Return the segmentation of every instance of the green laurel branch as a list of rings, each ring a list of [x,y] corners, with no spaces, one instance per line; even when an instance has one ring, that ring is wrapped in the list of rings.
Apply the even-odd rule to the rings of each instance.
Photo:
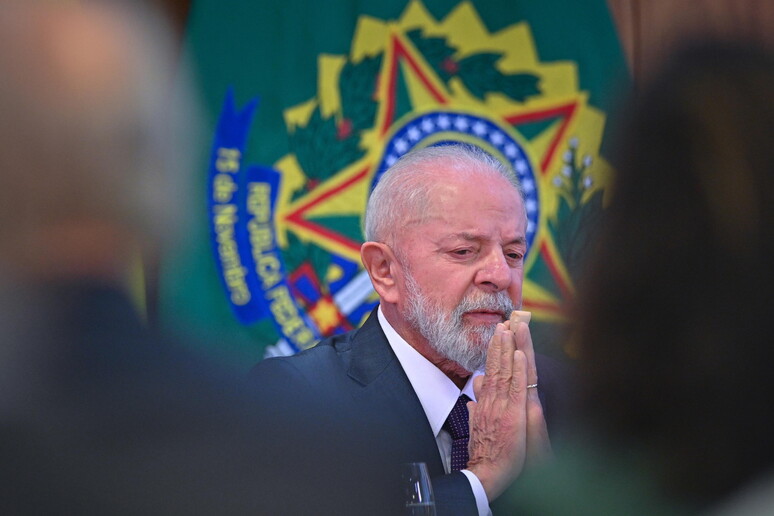
[[[423,35],[421,28],[407,32],[408,38],[442,80],[447,84],[454,77],[459,77],[470,93],[482,101],[488,93],[501,93],[518,102],[524,102],[528,97],[540,94],[539,81],[539,76],[529,73],[503,74],[496,66],[504,54],[497,52],[482,52],[469,55],[463,58],[455,59],[458,49],[448,44],[447,39],[440,37],[430,37]]]
[[[573,140],[564,155],[564,164],[559,174],[554,179],[554,184],[559,187],[558,209],[555,217],[548,221],[548,227],[552,234],[558,251],[571,276],[575,277],[579,274],[593,241],[593,235],[597,231],[603,212],[603,190],[597,189],[584,201],[587,192],[594,187],[592,177],[588,172],[592,164],[591,156],[585,156],[579,162],[577,152],[577,142]]]
[[[318,105],[313,112],[306,126],[297,126],[289,135],[290,150],[295,154],[297,160],[308,180],[312,182],[307,189],[311,189],[349,164],[359,159],[364,155],[365,151],[360,148],[359,137],[353,134],[341,138],[334,115],[323,119]]]
[[[378,106],[375,96],[378,75],[382,60],[382,53],[375,56],[366,57],[356,64],[348,60],[342,70],[339,77],[339,89],[341,101],[341,109],[343,120],[350,122],[352,130],[358,132],[369,128],[373,126]]]

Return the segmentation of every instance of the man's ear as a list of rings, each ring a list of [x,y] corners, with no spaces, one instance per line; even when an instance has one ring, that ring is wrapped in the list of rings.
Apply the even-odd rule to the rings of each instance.
[[[361,260],[370,277],[373,286],[383,302],[388,303],[397,303],[399,296],[395,276],[395,268],[397,264],[396,258],[390,247],[384,243],[368,241],[362,244],[361,249]]]

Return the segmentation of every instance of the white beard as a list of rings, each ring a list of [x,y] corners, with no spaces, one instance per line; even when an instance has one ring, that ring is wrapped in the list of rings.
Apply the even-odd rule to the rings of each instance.
[[[449,313],[432,301],[423,293],[408,269],[404,267],[408,297],[405,318],[428,342],[433,349],[443,357],[456,363],[469,372],[483,370],[486,362],[488,344],[495,332],[496,324],[468,326],[463,321],[463,313],[478,310],[488,310],[502,313],[505,321],[515,308],[512,301],[504,291],[493,293],[475,291],[467,296]]]

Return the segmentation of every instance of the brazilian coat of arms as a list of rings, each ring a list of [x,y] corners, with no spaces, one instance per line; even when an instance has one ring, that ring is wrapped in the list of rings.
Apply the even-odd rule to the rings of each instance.
[[[212,242],[225,293],[236,317],[245,326],[271,316],[281,337],[266,348],[266,355],[287,355],[312,346],[322,337],[357,327],[379,301],[359,260],[362,218],[369,194],[389,165],[414,148],[452,142],[475,144],[513,167],[522,185],[528,219],[528,254],[525,262],[524,309],[533,312],[533,334],[537,347],[554,326],[566,322],[566,308],[574,297],[574,279],[587,238],[602,210],[603,195],[611,178],[610,166],[598,155],[606,116],[601,111],[587,104],[588,94],[578,90],[577,65],[571,61],[540,63],[528,23],[521,22],[490,34],[470,2],[463,2],[442,20],[435,20],[419,1],[411,1],[397,21],[360,16],[348,55],[319,55],[317,96],[283,111],[291,151],[270,165],[250,164],[245,148],[257,100],[237,109],[232,92],[227,93],[214,138],[209,168],[208,197]]]

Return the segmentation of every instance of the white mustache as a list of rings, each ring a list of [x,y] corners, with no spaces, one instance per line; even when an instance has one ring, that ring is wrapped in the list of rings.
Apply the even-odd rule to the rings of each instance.
[[[512,301],[504,291],[500,291],[495,293],[476,293],[466,296],[455,309],[453,315],[457,318],[461,318],[464,313],[472,311],[489,311],[499,313],[506,319],[510,317],[511,312],[515,309]]]

